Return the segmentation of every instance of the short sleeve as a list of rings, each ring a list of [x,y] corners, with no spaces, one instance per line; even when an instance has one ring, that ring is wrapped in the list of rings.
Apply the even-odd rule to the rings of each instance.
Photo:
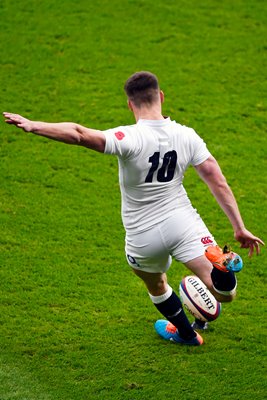
[[[106,143],[104,153],[109,154],[116,155],[121,158],[127,158],[131,154],[134,149],[134,145],[132,136],[127,128],[128,127],[120,127],[102,131],[106,138]]]
[[[200,136],[192,129],[190,129],[190,145],[191,161],[190,163],[194,166],[198,165],[205,161],[211,154],[207,148],[206,144]]]

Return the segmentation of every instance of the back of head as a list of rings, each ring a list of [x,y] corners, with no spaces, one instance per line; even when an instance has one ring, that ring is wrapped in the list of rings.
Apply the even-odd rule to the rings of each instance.
[[[158,101],[159,97],[159,85],[157,77],[153,74],[149,72],[145,71],[137,72],[128,78],[124,86],[124,89],[128,98],[135,106],[140,108],[143,105],[150,105]]]

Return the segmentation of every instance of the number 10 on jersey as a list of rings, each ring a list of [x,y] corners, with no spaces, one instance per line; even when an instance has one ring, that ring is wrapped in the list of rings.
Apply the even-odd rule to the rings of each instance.
[[[158,182],[168,182],[172,180],[174,176],[176,164],[177,164],[177,154],[175,150],[171,150],[173,151],[169,151],[164,154],[163,161],[161,166],[159,169],[160,161],[160,152],[156,152],[150,157],[149,158],[149,162],[152,164],[150,169],[146,177],[145,182],[150,183],[153,181],[154,174],[156,173],[156,177]]]

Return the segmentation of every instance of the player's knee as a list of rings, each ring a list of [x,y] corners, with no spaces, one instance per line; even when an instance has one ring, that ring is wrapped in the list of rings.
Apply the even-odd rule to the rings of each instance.
[[[167,280],[162,277],[158,281],[154,282],[146,282],[147,287],[150,294],[154,296],[160,296],[166,293],[167,289],[168,289]]]
[[[159,296],[165,294],[168,289],[167,278],[166,274],[164,273],[150,273],[133,269],[133,271],[137,276],[143,280],[150,294],[154,296]]]

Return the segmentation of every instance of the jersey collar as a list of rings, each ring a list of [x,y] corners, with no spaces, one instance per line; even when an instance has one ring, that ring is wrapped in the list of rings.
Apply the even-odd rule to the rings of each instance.
[[[164,126],[171,122],[170,117],[164,117],[164,119],[162,120],[153,120],[139,119],[137,123],[138,125],[142,124],[140,125],[158,126]]]

